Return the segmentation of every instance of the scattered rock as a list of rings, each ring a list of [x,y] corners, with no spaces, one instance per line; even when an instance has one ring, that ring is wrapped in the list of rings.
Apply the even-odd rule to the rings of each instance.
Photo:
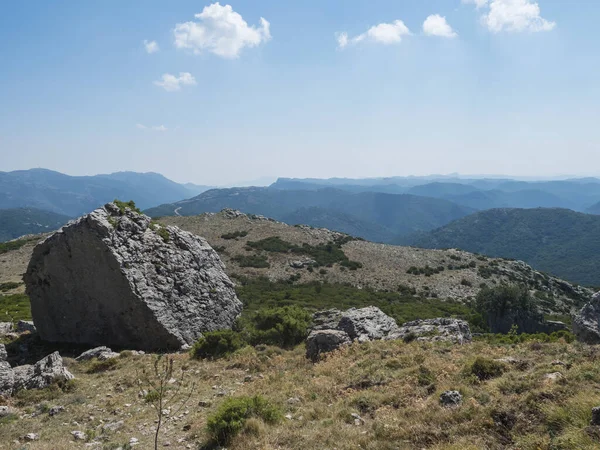
[[[102,430],[105,432],[115,432],[119,430],[124,426],[124,422],[122,421],[116,421],[118,422],[107,423],[102,426]]]
[[[54,352],[36,363],[34,366],[18,366],[13,369],[14,373],[14,381],[13,392],[23,389],[42,389],[49,386],[57,381],[67,381],[75,378],[64,366],[62,358],[58,352]]]
[[[301,403],[301,399],[297,397],[292,397],[287,400],[287,404],[291,405],[295,405]]]
[[[3,362],[7,360],[8,355],[4,344],[0,344],[0,362]]]
[[[592,418],[590,424],[590,425],[595,426],[600,426],[600,406],[598,407],[594,407],[592,410]]]
[[[13,324],[10,322],[0,322],[0,336],[2,336],[12,332],[13,330]]]
[[[553,372],[555,373],[550,373],[546,374],[544,378],[546,382],[550,383],[555,382],[563,378],[563,377],[562,373],[558,372]]]
[[[440,396],[440,402],[442,406],[447,407],[455,407],[459,406],[462,402],[462,395],[457,391],[453,390],[451,391],[447,391],[443,392]]]
[[[36,246],[24,278],[31,305],[33,318],[41,338],[48,341],[95,345],[108,345],[126,348],[177,350],[183,345],[195,342],[203,332],[231,327],[243,307],[236,296],[233,284],[224,272],[224,266],[218,255],[204,239],[173,226],[163,227],[152,223],[150,218],[126,208],[122,211],[112,202],[103,207],[67,225]]]
[[[134,437],[132,437],[131,439],[130,437],[129,444],[133,446],[139,444],[139,439],[138,439]]]
[[[448,341],[460,344],[471,342],[472,336],[468,323],[462,320],[447,318],[436,318],[438,319],[418,320],[405,323],[399,328],[397,332],[391,334],[386,338],[392,340],[401,339],[408,340],[412,339],[420,341]]]
[[[303,260],[296,260],[292,261],[289,263],[290,267],[294,268],[295,269],[302,269],[306,267],[315,265],[317,261],[310,259],[307,259]]]
[[[14,412],[9,406],[0,406],[0,418],[6,417]]]
[[[365,423],[364,419],[358,414],[356,413],[352,413],[351,416],[354,420],[354,424],[357,426],[359,426]]]
[[[32,333],[36,332],[36,328],[33,321],[27,321],[21,320],[17,323],[16,330],[19,333],[29,332]]]
[[[32,441],[39,440],[39,434],[33,433],[29,433],[24,436],[24,440],[28,441]]]
[[[314,361],[317,361],[321,354],[333,351],[343,346],[351,343],[351,339],[346,332],[338,330],[321,330],[311,332],[308,337],[306,343],[306,357]]]
[[[584,306],[575,316],[573,319],[573,332],[579,341],[593,345],[600,344],[600,291],[592,296],[591,301]]]
[[[86,438],[86,434],[81,431],[72,431],[71,434],[75,440],[79,440],[84,441]]]
[[[50,416],[54,416],[64,411],[66,409],[62,406],[55,406],[51,408],[50,409],[48,413]]]
[[[99,360],[106,360],[115,358],[119,357],[119,353],[114,352],[109,348],[105,346],[101,346],[88,350],[84,352],[75,359],[78,361],[86,361],[95,358]]]

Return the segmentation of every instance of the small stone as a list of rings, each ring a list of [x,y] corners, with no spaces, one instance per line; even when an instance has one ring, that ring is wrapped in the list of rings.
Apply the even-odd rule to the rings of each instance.
[[[455,391],[446,391],[440,395],[440,403],[445,407],[454,407],[459,406],[462,402],[462,396],[459,392],[454,390]]]
[[[600,406],[598,407],[594,407],[592,410],[592,419],[590,423],[590,425],[595,426],[600,426]]]
[[[364,424],[364,420],[360,415],[356,413],[352,413],[351,416],[354,420],[354,424],[357,426]]]
[[[292,397],[287,400],[287,404],[292,405],[298,404],[302,402],[301,401],[300,398],[296,397]]]
[[[253,381],[253,377],[250,375],[246,375],[244,379],[244,382],[249,382]]]
[[[85,433],[84,433],[81,431],[72,431],[71,434],[75,440],[82,440],[82,441],[86,439]]]
[[[24,436],[24,439],[28,441],[32,441],[39,440],[39,434],[33,433],[29,433]]]
[[[546,382],[550,383],[558,381],[558,380],[563,378],[563,377],[562,373],[558,372],[556,372],[552,373],[546,374],[544,378],[545,378]]]
[[[139,444],[139,439],[138,439],[134,437],[133,437],[129,439],[129,444],[133,446],[134,445],[135,445]]]
[[[64,411],[65,408],[62,406],[55,406],[51,408],[50,409],[48,413],[50,416],[54,416]]]
[[[7,416],[12,413],[12,410],[7,406],[0,406],[0,418],[6,417]]]
[[[122,428],[125,422],[121,421],[117,421],[119,422],[106,423],[108,424],[103,425],[102,429],[106,432],[114,432]]]
[[[286,414],[285,417],[286,419],[290,420],[294,419],[293,418],[292,414]]]

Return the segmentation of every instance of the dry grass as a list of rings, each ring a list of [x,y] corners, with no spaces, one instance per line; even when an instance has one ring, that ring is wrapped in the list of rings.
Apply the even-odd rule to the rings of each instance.
[[[600,404],[600,353],[597,349],[577,344],[558,343],[537,345],[493,346],[479,342],[464,346],[394,342],[376,342],[345,348],[316,365],[305,360],[302,346],[290,352],[274,348],[245,348],[226,359],[214,361],[193,361],[186,355],[174,355],[176,367],[185,367],[190,381],[196,386],[187,408],[178,416],[167,421],[160,443],[170,442],[170,448],[207,448],[206,418],[216,410],[226,396],[261,395],[291,418],[269,426],[256,419],[250,420],[241,434],[227,448],[231,450],[254,449],[502,449],[600,449],[599,431],[588,428],[592,407]],[[83,431],[102,448],[127,443],[132,436],[140,440],[139,449],[152,448],[155,413],[139,394],[136,374],[152,364],[152,355],[119,357],[116,366],[104,372],[90,373],[92,362],[80,363],[68,360],[69,368],[77,377],[76,389],[51,400],[16,398],[10,400],[25,417],[0,426],[0,448],[54,449],[83,448],[84,444],[72,441],[71,430]],[[481,382],[466,370],[479,355],[488,358],[515,357],[520,363],[506,363],[507,370],[497,378]],[[439,405],[439,394],[450,389],[460,391],[464,397],[462,406],[450,410]],[[31,432],[40,433],[40,440],[23,446],[18,437]],[[102,424],[124,421],[123,427],[115,432],[101,432]],[[65,411],[52,418],[44,411],[55,405],[65,406]],[[546,379],[546,374],[558,372],[564,376],[554,381]],[[558,359],[569,365],[569,369],[551,364]],[[358,426],[351,414],[359,414],[363,421]],[[200,407],[199,401],[210,401],[211,407]]]

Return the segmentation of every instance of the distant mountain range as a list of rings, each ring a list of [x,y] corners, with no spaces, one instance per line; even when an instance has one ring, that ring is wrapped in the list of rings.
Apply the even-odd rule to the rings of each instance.
[[[225,208],[238,209],[246,213],[262,215],[293,224],[303,224],[333,229],[378,242],[389,242],[399,237],[419,231],[431,230],[458,218],[471,214],[475,210],[446,200],[403,194],[391,194],[372,192],[363,192],[355,193],[333,188],[314,190],[283,190],[270,188],[248,188],[216,189],[205,192],[194,198],[149,209],[145,212],[154,217],[176,215],[188,216],[208,212],[217,212]]]
[[[14,239],[29,234],[39,234],[55,230],[59,228],[69,221],[69,217],[51,212],[40,210],[33,208],[18,208],[10,209],[0,210],[0,242]]]
[[[192,185],[182,185],[174,182],[159,174],[151,173],[120,172],[106,175],[86,176],[71,176],[44,169],[32,169],[22,171],[0,172],[0,209],[21,208],[35,208],[71,217],[77,216],[91,211],[101,205],[116,198],[127,200],[133,199],[142,209],[191,197],[205,191],[208,187]]]
[[[432,231],[396,241],[400,244],[407,244],[425,248],[457,248],[496,257],[512,258],[522,260],[538,269],[577,283],[600,287],[600,216],[578,213],[570,210],[553,208],[549,209],[496,209],[484,211],[465,217]]]

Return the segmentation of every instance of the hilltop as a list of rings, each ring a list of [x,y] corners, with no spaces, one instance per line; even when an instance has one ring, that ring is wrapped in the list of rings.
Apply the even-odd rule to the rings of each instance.
[[[600,285],[600,262],[597,256],[600,251],[600,216],[578,213],[570,210],[554,208],[549,209],[540,208],[536,209],[499,209],[484,211],[460,219],[433,231],[402,240],[401,242],[425,248],[458,248],[491,256],[520,259],[542,271],[548,272],[571,281],[591,286]]]

